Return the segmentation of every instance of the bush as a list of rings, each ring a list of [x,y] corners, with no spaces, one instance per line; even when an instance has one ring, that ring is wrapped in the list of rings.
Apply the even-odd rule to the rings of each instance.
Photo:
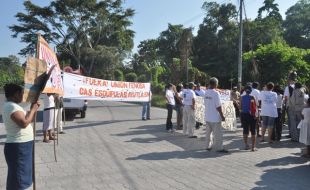
[[[164,94],[153,94],[151,103],[153,107],[154,106],[155,107],[166,108],[166,100]]]
[[[164,94],[165,86],[164,84],[158,84],[156,85],[152,85],[152,90],[153,94]]]
[[[125,77],[126,81],[129,82],[137,82],[137,78],[138,78],[136,74],[136,73],[131,72],[131,73],[126,74]]]
[[[145,74],[143,74],[139,76],[137,80],[139,82],[143,82],[143,83],[147,82],[147,78]]]

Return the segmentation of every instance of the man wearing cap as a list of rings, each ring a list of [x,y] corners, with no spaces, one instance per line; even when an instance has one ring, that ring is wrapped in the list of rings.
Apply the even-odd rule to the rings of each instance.
[[[221,122],[226,120],[225,119],[225,118],[222,111],[220,97],[219,92],[215,91],[218,85],[218,79],[214,77],[212,77],[209,82],[209,87],[205,92],[204,100],[205,104],[205,119],[207,127],[206,128],[206,149],[209,150],[214,149],[219,152],[225,153],[229,152],[227,150],[223,149],[223,136]],[[210,136],[212,131],[213,133],[214,139],[212,147],[210,145]]]
[[[184,106],[183,111],[183,134],[190,136],[188,137],[191,138],[197,138],[197,136],[194,136],[195,117],[195,102],[196,96],[194,90],[193,90],[196,85],[192,82],[190,82],[188,86],[189,87],[187,90],[183,91],[183,102]]]

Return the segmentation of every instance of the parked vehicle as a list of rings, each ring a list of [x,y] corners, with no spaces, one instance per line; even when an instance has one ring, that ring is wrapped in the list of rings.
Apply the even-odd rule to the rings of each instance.
[[[86,116],[87,104],[88,104],[87,100],[73,99],[64,98],[64,112],[66,115],[66,117],[74,117],[77,115],[75,114],[80,114],[81,118],[85,118]]]

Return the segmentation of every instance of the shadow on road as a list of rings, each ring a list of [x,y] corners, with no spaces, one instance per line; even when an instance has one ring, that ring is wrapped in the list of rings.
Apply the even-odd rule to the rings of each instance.
[[[197,139],[193,138],[189,138],[183,135],[181,131],[177,131],[173,133],[168,133],[165,129],[165,125],[164,124],[160,125],[146,125],[129,129],[132,130],[124,133],[114,134],[114,136],[133,136],[149,134],[155,137],[147,137],[145,138],[135,137],[124,142],[135,143],[143,143],[141,144],[150,143],[155,143],[159,142],[164,141],[168,142],[183,149],[179,151],[161,152],[157,152],[144,154],[134,157],[130,157],[126,160],[166,160],[173,159],[200,158],[202,159],[207,158],[211,158],[224,156],[238,152],[243,153],[238,150],[233,150],[231,146],[228,148],[231,149],[228,153],[220,153],[213,151],[206,151],[205,137],[199,138]],[[225,131],[225,140],[230,140],[236,138],[236,132],[229,131]]]
[[[260,187],[256,187],[251,190],[269,190],[273,189],[290,190],[308,190],[310,186],[310,182],[309,177],[310,166],[308,165],[301,165],[303,166],[292,167],[294,168],[277,169],[279,168],[266,170],[264,174],[261,176],[261,180],[255,183]],[[281,160],[279,161],[286,159],[291,160],[290,163],[296,161],[298,162],[298,160],[293,158],[287,157],[289,158],[281,158]],[[276,163],[276,160],[272,161]]]
[[[261,176],[261,180],[255,183],[259,186],[252,189],[253,190],[268,190],[272,189],[293,190],[308,190],[310,186],[310,182],[309,177],[310,166],[305,164],[310,161],[309,159],[298,157],[300,156],[289,156],[281,158],[263,161],[255,166],[260,167],[274,167],[294,165],[302,165],[290,168],[281,168],[269,169],[264,171],[265,173]]]
[[[232,153],[233,152],[225,153],[219,153],[203,150],[190,150],[186,151],[178,151],[162,152],[158,152],[143,154],[136,157],[130,157],[125,160],[163,160],[178,159],[182,159],[193,158],[198,159],[213,158],[217,157],[226,156]]]
[[[308,159],[295,156],[286,156],[288,157],[278,158],[280,159],[267,160],[262,162],[258,164],[256,164],[257,167],[261,167],[276,166],[284,166],[292,164],[304,164],[308,162],[309,161]],[[310,171],[309,169],[308,173]],[[309,168],[310,170],[310,165]]]

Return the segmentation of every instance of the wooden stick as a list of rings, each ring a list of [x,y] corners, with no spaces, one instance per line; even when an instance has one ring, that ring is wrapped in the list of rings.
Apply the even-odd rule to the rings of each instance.
[[[35,145],[36,129],[36,124],[37,116],[37,112],[36,112],[34,117],[33,132],[34,139],[33,142],[32,160],[32,170],[33,186],[33,190],[36,190],[36,183],[35,168]]]
[[[53,137],[54,147],[54,152],[55,162],[57,162],[56,147],[56,143],[55,136]],[[54,134],[55,132],[56,123],[55,125],[56,116],[56,107],[54,110],[54,116],[53,120],[54,119],[53,126]]]

